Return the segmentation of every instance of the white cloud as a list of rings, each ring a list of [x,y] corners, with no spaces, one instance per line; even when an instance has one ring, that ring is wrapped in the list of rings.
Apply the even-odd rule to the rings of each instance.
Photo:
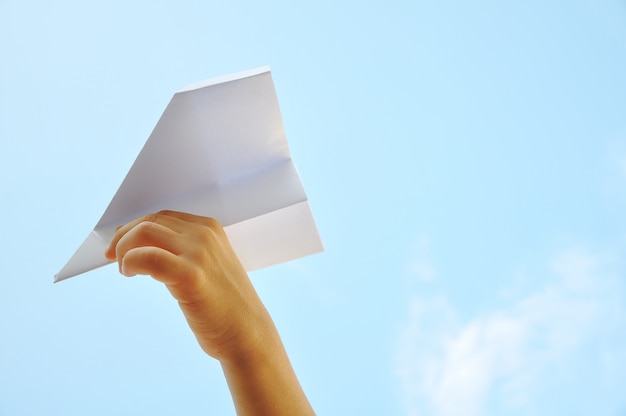
[[[416,296],[410,301],[408,321],[400,333],[396,358],[396,370],[402,387],[406,415],[468,416],[487,414],[489,403],[497,402],[501,409],[523,408],[529,404],[546,378],[559,378],[558,371],[564,372],[582,357],[582,346],[604,331],[617,330],[624,332],[625,309],[620,296],[622,290],[618,280],[605,271],[603,259],[580,250],[562,253],[549,263],[553,274],[544,287],[503,307],[464,322],[460,320],[454,307],[443,297],[429,299]],[[605,361],[614,368],[616,357],[621,360],[625,356],[606,350],[597,353],[611,358],[596,357],[598,362]]]

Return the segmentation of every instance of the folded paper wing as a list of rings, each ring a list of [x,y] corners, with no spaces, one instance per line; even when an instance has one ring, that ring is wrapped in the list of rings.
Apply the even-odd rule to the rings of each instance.
[[[250,271],[318,252],[323,249],[299,176],[292,161],[269,68],[262,68],[217,78],[187,87],[175,94],[99,222],[55,278],[57,282],[110,263],[103,255],[117,227],[144,215],[166,209],[186,212],[215,218],[223,225],[234,249],[246,269]]]

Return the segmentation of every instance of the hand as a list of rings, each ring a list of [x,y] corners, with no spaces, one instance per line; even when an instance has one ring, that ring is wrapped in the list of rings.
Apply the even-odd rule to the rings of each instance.
[[[121,273],[129,277],[138,274],[146,274],[165,284],[180,306],[202,349],[210,355],[220,360],[235,359],[253,349],[262,339],[267,329],[273,326],[271,319],[253,287],[244,269],[233,250],[221,225],[214,219],[173,211],[162,211],[155,214],[147,215],[118,228],[105,254],[108,259],[117,260]]]
[[[221,225],[214,219],[171,211],[162,211],[138,219],[118,228],[105,254],[110,260],[117,260],[121,273],[129,277],[138,274],[147,274],[164,283],[177,300],[203,351],[220,360],[238,415],[314,415],[313,411],[297,379],[273,322],[254,289],[245,271],[233,250]]]

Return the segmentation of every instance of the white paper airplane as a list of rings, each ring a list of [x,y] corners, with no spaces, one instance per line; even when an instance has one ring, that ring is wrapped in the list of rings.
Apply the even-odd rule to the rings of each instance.
[[[237,255],[248,272],[322,251],[323,247],[302,185],[289,151],[269,66],[216,78],[184,88],[174,95],[114,197],[98,223],[67,263],[55,277],[55,283],[110,263],[103,255],[117,227],[144,215],[166,209],[213,217],[222,224]]]

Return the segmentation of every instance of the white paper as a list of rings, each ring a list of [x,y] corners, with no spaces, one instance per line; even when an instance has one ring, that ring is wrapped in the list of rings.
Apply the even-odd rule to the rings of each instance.
[[[102,217],[83,243],[55,278],[57,282],[110,263],[103,255],[117,227],[144,215],[166,209],[213,217],[221,223],[245,268],[250,271],[322,251],[323,247],[308,204],[307,198],[289,151],[274,87],[269,67],[252,70],[204,81],[185,88],[175,94]]]

